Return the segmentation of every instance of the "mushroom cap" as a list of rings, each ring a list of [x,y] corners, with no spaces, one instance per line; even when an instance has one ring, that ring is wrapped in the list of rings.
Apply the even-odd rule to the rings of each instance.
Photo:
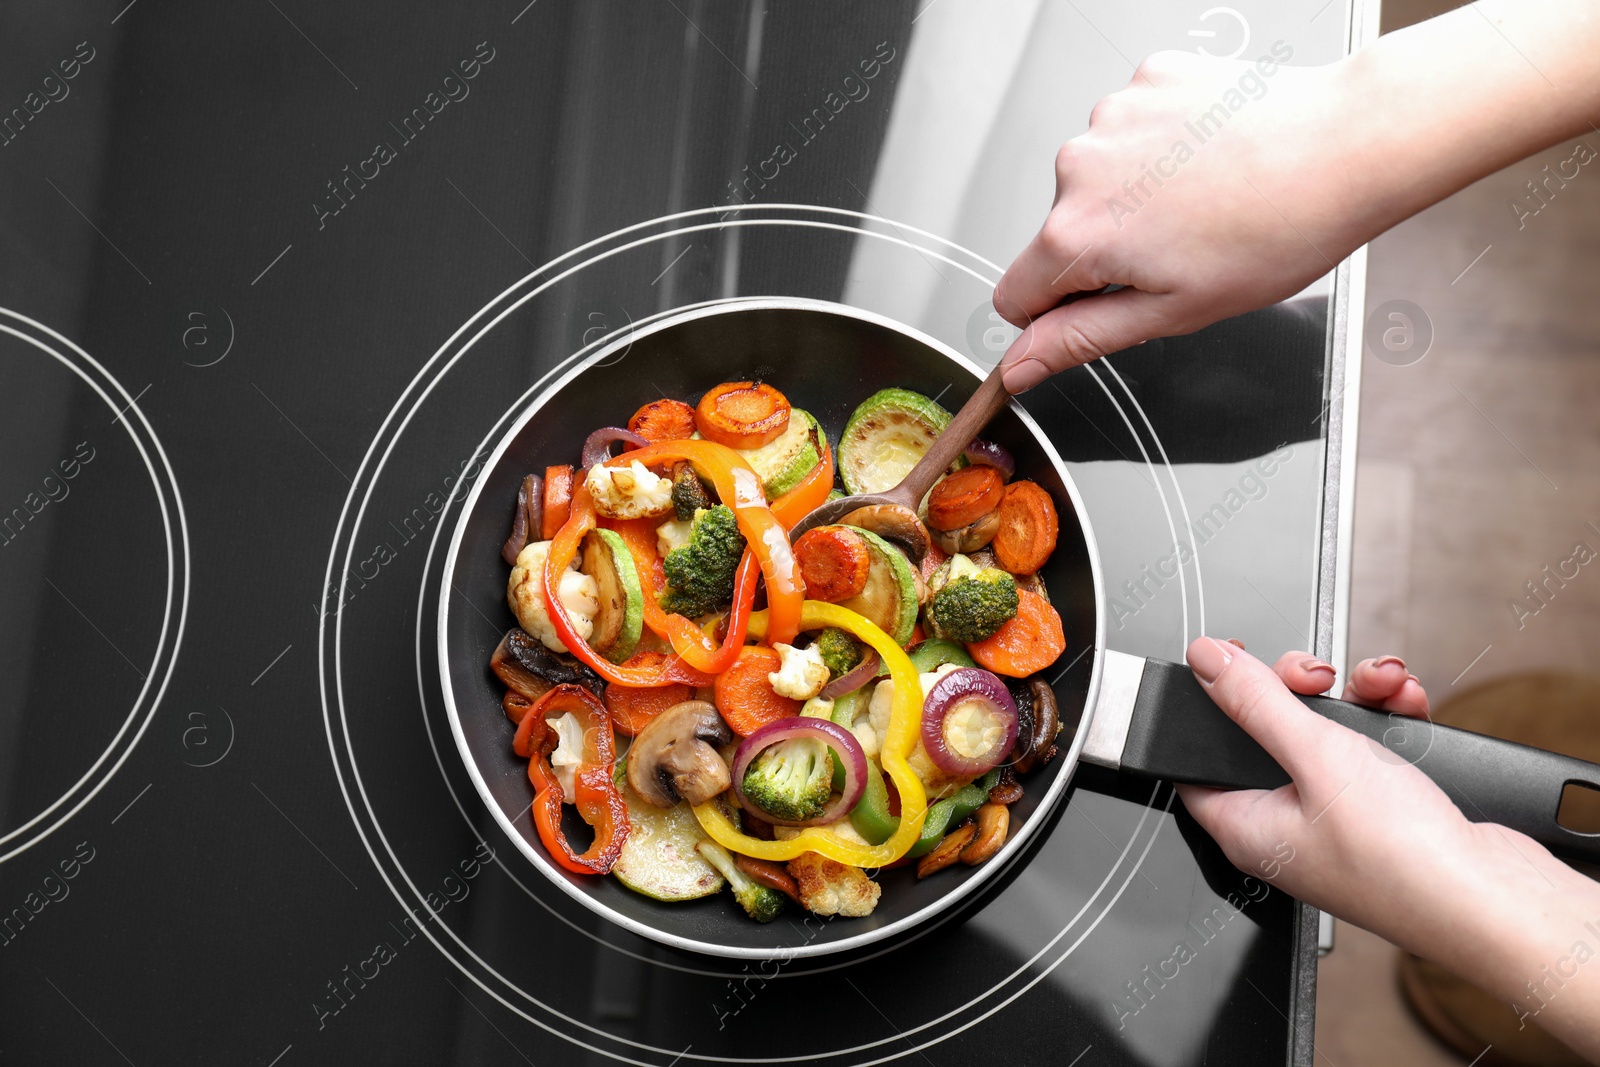
[[[970,554],[988,546],[998,532],[1000,526],[999,509],[994,509],[968,525],[952,531],[936,531],[933,536],[935,543],[948,554]]]
[[[732,734],[713,705],[703,700],[688,700],[666,709],[641,730],[634,740],[627,757],[627,780],[637,795],[649,805],[669,809],[681,799],[699,805],[728,789],[731,784],[730,771],[715,746],[730,742]]]
[[[866,530],[905,547],[912,562],[919,563],[926,554],[929,544],[928,530],[913,509],[899,504],[872,504],[855,509],[837,520],[838,524],[852,526]]]

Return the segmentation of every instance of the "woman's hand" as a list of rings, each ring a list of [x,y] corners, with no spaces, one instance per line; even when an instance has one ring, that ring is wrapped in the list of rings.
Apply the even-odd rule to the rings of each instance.
[[[995,309],[1024,331],[1006,354],[1005,386],[1014,393],[1035,385],[1047,375],[1156,337],[1181,334],[1291,296],[1372,237],[1483,176],[1569,137],[1589,137],[1600,103],[1594,56],[1600,44],[1600,7],[1591,0],[1480,1],[1382,38],[1345,60],[1323,67],[1295,67],[1292,46],[1280,41],[1261,48],[1255,61],[1223,61],[1181,52],[1160,52],[1143,62],[1128,86],[1097,104],[1086,133],[1066,143],[1056,158],[1057,197],[1038,235],[1009,268],[994,292]]]
[[[1500,996],[1586,1055],[1600,1058],[1600,886],[1567,866],[1526,835],[1499,825],[1469,822],[1444,792],[1414,765],[1367,738],[1309,710],[1291,695],[1324,693],[1334,682],[1334,669],[1302,652],[1287,653],[1271,668],[1235,646],[1200,637],[1188,649],[1188,662],[1215,702],[1282,765],[1294,781],[1278,789],[1226,791],[1194,786],[1177,787],[1188,810],[1239,869],[1455,971]],[[1343,698],[1408,717],[1427,718],[1427,696],[1400,660],[1388,656],[1356,665]],[[1420,727],[1416,757],[1425,766],[1427,732]]]
[[[1302,652],[1287,652],[1272,669],[1233,645],[1201,638],[1189,647],[1189,662],[1216,702],[1287,769],[1295,783],[1275,790],[1228,791],[1181,785],[1178,790],[1192,815],[1220,843],[1231,862],[1299,898],[1390,937],[1390,921],[1406,910],[1405,902],[1436,855],[1466,851],[1474,829],[1450,800],[1422,771],[1370,740],[1304,708],[1288,691],[1311,695],[1327,692],[1336,678],[1332,667]],[[1404,716],[1426,719],[1428,697],[1396,657],[1358,663],[1343,697]]]
[[[1006,387],[1014,392],[1036,385],[1046,375],[1159,336],[1177,335],[1293,295],[1370,237],[1371,226],[1341,205],[1350,198],[1347,159],[1324,134],[1308,138],[1307,128],[1334,129],[1341,99],[1337,67],[1295,68],[1280,65],[1293,51],[1285,47],[1257,63],[1215,60],[1181,52],[1159,52],[1143,62],[1127,88],[1103,99],[1093,111],[1088,132],[1064,145],[1056,159],[1057,198],[1039,233],[1006,272],[995,290],[995,308],[1024,332],[1007,353]],[[1069,295],[1094,292],[1114,283],[1125,288],[1059,305]]]

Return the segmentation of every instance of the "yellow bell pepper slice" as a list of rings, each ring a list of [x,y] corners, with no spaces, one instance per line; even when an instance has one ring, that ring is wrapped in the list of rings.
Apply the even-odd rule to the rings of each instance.
[[[918,840],[928,810],[924,786],[906,761],[920,737],[923,696],[918,673],[903,650],[887,633],[859,614],[830,603],[806,600],[801,607],[801,630],[835,626],[848,631],[875,649],[889,670],[894,696],[887,736],[878,759],[899,792],[901,812],[899,827],[890,838],[878,846],[867,846],[842,838],[826,827],[807,827],[791,840],[764,840],[742,833],[715,799],[691,808],[705,833],[720,845],[739,853],[762,860],[786,861],[812,851],[845,864],[865,868],[883,867],[903,857]],[[763,611],[750,615],[747,635],[758,640],[766,634],[767,613]]]

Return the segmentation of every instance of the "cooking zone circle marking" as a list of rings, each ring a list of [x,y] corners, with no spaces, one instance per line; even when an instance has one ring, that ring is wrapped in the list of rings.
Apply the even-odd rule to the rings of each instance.
[[[26,343],[58,361],[92,389],[124,428],[149,473],[161,513],[166,547],[167,580],[162,622],[154,653],[137,698],[112,740],[76,782],[48,807],[0,837],[0,863],[13,858],[44,839],[71,818],[109,783],[145,734],[167,690],[183,637],[188,605],[190,564],[186,518],[175,478],[163,447],[132,395],[95,359],[65,336],[18,312],[0,307],[0,315],[45,335],[45,340],[0,321],[0,332]],[[41,829],[36,829],[69,803],[71,807]],[[152,451],[160,464],[152,462]],[[69,351],[82,365],[63,351]]]
[[[964,254],[988,268],[992,276],[986,277],[965,264],[956,262],[934,249],[926,249],[899,238],[860,227],[781,217],[748,219],[668,230],[609,249],[573,263],[560,273],[547,279],[500,310],[440,366],[440,362],[460,338],[525,285],[578,255],[622,236],[681,219],[707,216],[725,212],[723,208],[700,209],[636,224],[588,243],[536,269],[499,295],[454,332],[413,378],[389,412],[364,457],[356,479],[357,485],[365,478],[370,479],[352,516],[357,494],[354,484],[341,511],[338,528],[328,562],[324,589],[332,591],[331,581],[341,542],[348,538],[338,592],[324,597],[325,609],[330,598],[336,605],[342,601],[349,566],[355,552],[355,542],[365,510],[385,465],[401,435],[436,385],[479,339],[516,309],[555,284],[598,262],[639,246],[706,230],[757,225],[786,225],[836,230],[855,236],[872,237],[936,256],[989,286],[1000,273],[998,268],[947,240],[925,232],[860,213],[801,205],[772,205],[758,210],[746,206],[740,214],[775,214],[786,211],[848,217],[865,223],[882,222],[902,234],[914,232]],[[341,639],[343,634],[343,618],[339,615],[330,635],[326,624],[328,611],[324,609],[319,622],[319,670],[325,725],[328,735],[330,752],[345,802],[365,848],[391,892],[403,906],[407,906],[407,895],[403,894],[375,850],[366,826],[350,794],[350,784],[340,757],[340,742],[342,737],[346,758],[350,761],[349,772],[372,824],[371,831],[377,836],[400,878],[404,880],[413,898],[427,912],[427,906],[422,892],[401,863],[381,826],[362,782],[352,745],[343,692]],[[916,1034],[972,1007],[1000,990],[1028,969],[1064,937],[1106,892],[1137,846],[1153,808],[1147,804],[1133,835],[1103,880],[1076,915],[1028,961],[967,1004],[939,1018],[915,1026],[903,1034]],[[712,1062],[737,1062],[725,1057],[705,1056],[677,1049],[661,1048],[609,1035],[592,1026],[564,1015],[502,975],[474,952],[452,928],[440,921],[452,941],[488,974],[493,976],[503,986],[546,1014],[572,1027],[643,1052],[655,1053],[669,1060],[684,1058]],[[1165,814],[1155,820],[1141,850],[1110,898],[1079,937],[1030,981],[977,1017],[923,1045],[894,1053],[871,1062],[885,1062],[917,1052],[981,1021],[1024,993],[1063,961],[1093,930],[1104,917],[1138,869]],[[426,924],[421,928],[438,950],[467,977],[496,1000],[528,1021],[563,1039],[622,1062],[647,1063],[609,1049],[600,1048],[525,1011],[518,1005],[508,1000],[456,956]],[[790,1062],[828,1057],[846,1056],[902,1039],[902,1034],[855,1047],[827,1052],[817,1051],[798,1056],[770,1058],[754,1062]],[[602,337],[593,344],[565,359],[530,388],[519,405],[588,352],[610,340]],[[1154,464],[1116,395],[1095,375],[1098,382],[1140,444],[1147,466],[1154,475]],[[441,773],[461,815],[470,823],[470,817],[449,781],[430,728],[429,736]],[[328,653],[331,639],[333,656],[333,703],[338,703],[339,729],[335,731],[329,690]],[[439,530],[445,525],[442,519],[436,528],[425,566],[423,598],[429,593],[426,572],[431,566]],[[1140,418],[1156,443],[1165,467],[1166,459],[1147,417],[1139,409]],[[419,690],[424,668],[421,662],[422,625],[420,614],[416,633],[419,649]],[[1171,521],[1171,512],[1158,475],[1153,482]],[[553,915],[557,913],[512,875],[519,886]],[[595,942],[637,958],[643,958],[595,936]],[[398,416],[400,420],[386,444],[383,439]],[[453,506],[461,495],[453,488],[448,504]],[[515,414],[520,406],[514,406],[500,420]],[[1186,516],[1187,510],[1180,496],[1179,511]],[[1185,593],[1185,634],[1187,638],[1187,597]],[[675,965],[653,960],[654,964],[671,968]],[[436,371],[426,385],[421,384],[431,371]],[[1127,387],[1117,377],[1117,383],[1126,394]],[[427,712],[424,694],[423,714],[426,722]],[[1130,393],[1126,399],[1139,408]],[[702,974],[721,974],[714,971],[696,971]],[[1151,796],[1152,805],[1157,798],[1159,790]],[[492,439],[499,426],[486,439]],[[1165,804],[1170,807],[1170,793]],[[738,1062],[752,1062],[742,1057]],[[504,864],[498,864],[510,875]],[[381,455],[376,454],[383,443]]]

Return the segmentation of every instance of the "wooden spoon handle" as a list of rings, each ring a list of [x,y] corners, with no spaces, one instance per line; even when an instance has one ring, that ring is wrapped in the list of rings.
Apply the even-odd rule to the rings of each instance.
[[[927,452],[893,492],[904,499],[914,508],[946,469],[1007,403],[1010,397],[1003,384],[1001,367],[998,363],[969,399],[955,415],[947,427],[934,441]]]

